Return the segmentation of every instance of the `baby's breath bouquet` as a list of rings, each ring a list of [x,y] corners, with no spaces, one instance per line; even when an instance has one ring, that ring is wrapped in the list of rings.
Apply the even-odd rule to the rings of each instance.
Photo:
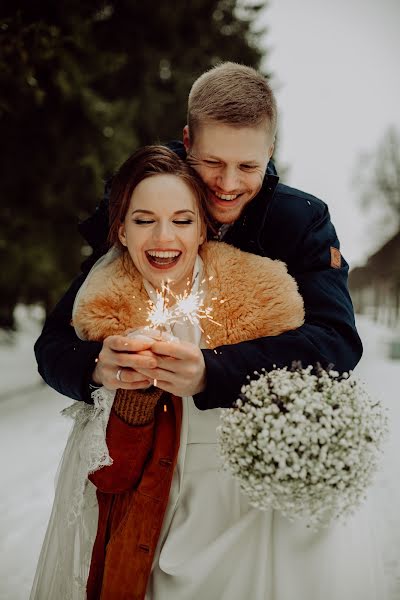
[[[278,369],[263,373],[243,387],[240,397],[233,408],[222,411],[221,424],[217,429],[219,447],[224,469],[229,470],[237,480],[253,506],[262,509],[277,509],[291,520],[302,518],[315,528],[327,525],[334,518],[346,517],[360,504],[376,470],[387,428],[387,419],[381,404],[371,399],[362,385],[347,374],[341,376],[335,371],[310,368]]]

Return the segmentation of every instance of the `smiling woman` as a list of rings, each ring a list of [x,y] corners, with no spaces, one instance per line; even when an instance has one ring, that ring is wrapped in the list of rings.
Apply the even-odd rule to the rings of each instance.
[[[161,289],[163,281],[168,280],[169,287],[174,294],[182,293],[191,279],[194,262],[198,252],[199,245],[203,243],[205,237],[204,228],[192,189],[176,175],[168,174],[159,174],[145,179],[138,184],[132,195],[126,216],[118,231],[119,241],[127,250],[138,271],[157,289]]]
[[[222,242],[205,242],[207,190],[194,170],[167,147],[155,146],[139,150],[123,165],[113,180],[110,201],[110,251],[94,265],[74,301],[73,324],[80,339],[104,342],[94,373],[105,361],[108,380],[94,392],[95,407],[78,403],[67,410],[76,420],[60,468],[56,497],[30,600],[69,598],[80,600],[114,600],[128,598],[159,600],[222,597],[227,578],[237,591],[230,598],[256,597],[264,597],[271,574],[263,572],[272,515],[265,515],[255,509],[241,496],[238,482],[221,474],[216,449],[216,431],[221,409],[197,410],[190,390],[204,389],[201,348],[215,348],[264,336],[273,336],[303,325],[304,305],[296,284],[283,263],[241,251]],[[185,289],[204,300],[204,307],[212,309],[212,318],[201,323],[188,319],[166,324],[164,336],[173,333],[173,338],[161,339],[158,331],[146,329],[149,302],[166,279],[171,290],[170,304]],[[264,534],[248,550],[248,560],[260,566],[263,578],[249,581],[248,563],[236,567],[241,548],[260,531]],[[103,349],[109,339],[115,341],[116,362],[106,363]],[[125,357],[156,363],[131,368]],[[214,542],[211,572],[203,557]],[[204,504],[209,503],[209,520],[204,523]],[[236,565],[226,577],[226,566]]]

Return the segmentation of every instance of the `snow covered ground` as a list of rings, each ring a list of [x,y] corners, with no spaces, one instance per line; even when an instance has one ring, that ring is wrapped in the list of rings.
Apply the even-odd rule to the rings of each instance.
[[[33,355],[32,346],[39,329],[39,314],[35,311],[20,310],[21,328],[13,342],[5,336],[0,337],[1,382],[0,387],[0,454],[1,472],[0,517],[0,600],[27,600],[52,503],[54,477],[71,425],[68,420],[60,416],[60,411],[72,402],[40,383]],[[390,589],[390,600],[400,600],[400,468],[400,403],[398,393],[400,381],[400,361],[390,361],[387,357],[387,343],[393,333],[360,316],[358,320],[359,329],[365,345],[365,354],[357,373],[367,384],[371,392],[382,399],[389,411],[391,430],[382,468],[377,479],[375,490],[382,519],[381,530],[384,541],[384,554],[388,585]]]

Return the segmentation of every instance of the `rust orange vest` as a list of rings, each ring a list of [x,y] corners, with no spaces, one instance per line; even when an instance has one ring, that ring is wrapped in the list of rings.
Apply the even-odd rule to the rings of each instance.
[[[163,396],[163,401],[157,405],[154,422],[141,427],[127,425],[111,412],[107,433],[107,442],[113,464],[88,476],[96,486],[99,509],[98,529],[93,551],[87,587],[87,600],[140,600],[144,598],[155,552],[167,504],[179,448],[182,411],[182,399],[172,396]]]

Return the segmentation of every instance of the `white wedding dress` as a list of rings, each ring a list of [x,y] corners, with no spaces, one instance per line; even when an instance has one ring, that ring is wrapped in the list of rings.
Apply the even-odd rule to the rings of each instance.
[[[302,523],[291,523],[276,511],[263,512],[250,506],[235,480],[220,468],[217,451],[215,430],[219,421],[219,410],[199,411],[190,397],[184,400],[180,451],[167,510],[153,565],[153,570],[145,600],[386,600],[382,561],[382,557],[378,554],[371,507],[368,502],[344,525],[337,523],[316,534]]]
[[[374,529],[375,515],[369,501],[344,525],[336,523],[316,534],[302,523],[291,523],[275,511],[261,511],[251,507],[234,479],[220,468],[216,439],[220,409],[198,411],[191,397],[184,397],[180,448],[167,508],[154,559],[145,600],[386,600],[382,561]],[[85,587],[97,524],[97,504],[94,486],[85,478],[88,472],[111,462],[105,444],[105,429],[115,393],[102,388],[97,394],[95,408],[75,402],[70,411],[76,420],[60,466],[54,506],[42,550],[31,595],[31,600],[85,600]],[[172,333],[181,339],[201,344],[199,328],[189,325],[176,324]],[[201,274],[201,262],[196,264]]]

